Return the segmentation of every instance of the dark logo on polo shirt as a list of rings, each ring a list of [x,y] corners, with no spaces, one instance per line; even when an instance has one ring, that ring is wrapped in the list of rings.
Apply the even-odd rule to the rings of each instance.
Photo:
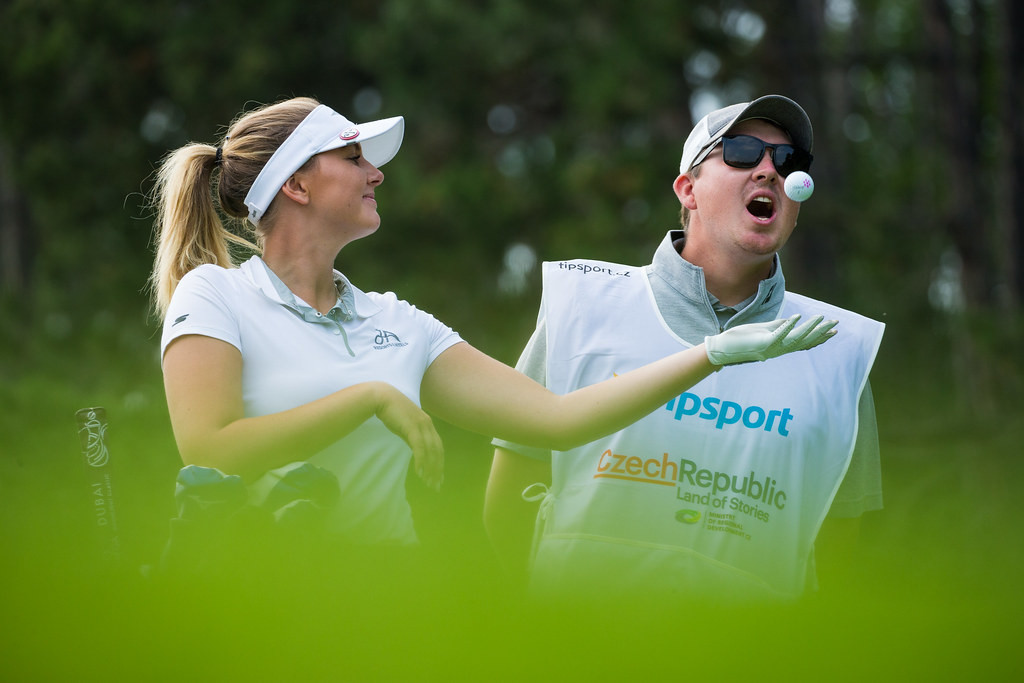
[[[188,318],[190,314],[185,314],[181,316],[177,318],[176,318],[172,324],[172,328],[173,327],[183,322]]]
[[[406,342],[402,342],[398,335],[390,331],[381,329],[377,329],[377,333],[375,337],[375,342],[374,349],[380,350],[393,347],[403,347],[409,344]]]

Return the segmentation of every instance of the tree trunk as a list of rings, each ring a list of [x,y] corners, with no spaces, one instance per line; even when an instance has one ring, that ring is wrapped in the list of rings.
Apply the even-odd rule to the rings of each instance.
[[[976,85],[981,70],[976,51],[970,49],[965,56],[959,56],[950,8],[946,0],[929,0],[924,6],[924,23],[934,67],[933,85],[937,130],[948,163],[947,182],[942,185],[948,193],[948,205],[945,212],[946,232],[963,260],[963,287],[968,309],[984,308],[991,300],[991,263],[989,259],[992,222],[991,214],[982,209],[987,205],[981,196],[981,170],[979,160],[982,131]]]
[[[1005,133],[1004,159],[1007,164],[1000,174],[1004,179],[1006,232],[1007,236],[1008,272],[1009,288],[1007,306],[1015,310],[1024,300],[1024,223],[1024,163],[1024,90],[1021,86],[1024,81],[1024,4],[1016,0],[1005,4],[1005,17],[1000,17],[1005,37],[1002,117],[1002,129]]]

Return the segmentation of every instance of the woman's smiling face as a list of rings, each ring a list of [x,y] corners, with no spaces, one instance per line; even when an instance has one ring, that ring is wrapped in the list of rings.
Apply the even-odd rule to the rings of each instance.
[[[316,204],[315,212],[320,219],[339,223],[347,234],[348,242],[374,233],[381,224],[374,190],[383,182],[384,174],[364,158],[359,145],[351,145],[319,154],[309,178],[312,199]]]

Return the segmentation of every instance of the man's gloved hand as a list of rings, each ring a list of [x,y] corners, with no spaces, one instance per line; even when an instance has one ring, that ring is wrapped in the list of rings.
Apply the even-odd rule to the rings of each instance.
[[[781,319],[768,322],[740,325],[717,335],[705,337],[706,353],[712,364],[722,366],[770,359],[790,352],[810,349],[823,343],[837,333],[835,320],[823,321],[823,316],[818,315],[796,328],[800,315],[795,315],[787,319]]]

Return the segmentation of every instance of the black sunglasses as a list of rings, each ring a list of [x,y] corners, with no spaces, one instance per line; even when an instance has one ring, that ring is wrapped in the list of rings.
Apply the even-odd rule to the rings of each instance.
[[[735,168],[753,168],[760,162],[767,148],[770,152],[770,157],[777,172],[784,177],[795,171],[802,171],[807,172],[810,168],[813,157],[810,153],[789,144],[771,144],[749,135],[732,135],[723,138],[723,161],[728,165]]]

